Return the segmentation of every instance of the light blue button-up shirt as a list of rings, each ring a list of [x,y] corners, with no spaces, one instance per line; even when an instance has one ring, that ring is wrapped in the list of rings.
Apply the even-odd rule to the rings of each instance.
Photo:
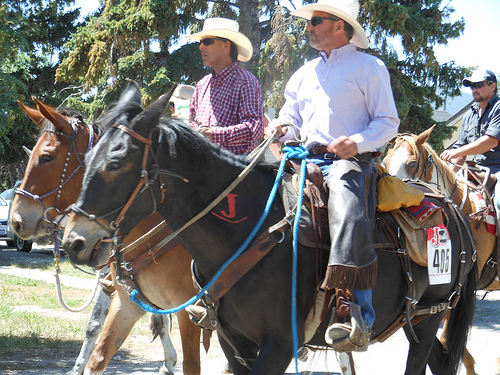
[[[286,87],[285,94],[286,101],[279,114],[279,122],[286,124],[292,124],[301,129],[301,136],[308,136],[304,147],[311,148],[314,144],[327,145],[339,136],[348,136],[357,143],[358,153],[375,151],[397,135],[399,120],[390,83],[390,76],[383,62],[374,56],[357,51],[352,43],[338,49],[334,49],[328,58],[324,52],[320,52],[320,57],[308,62],[292,75]],[[288,131],[281,141],[293,139],[294,131]]]

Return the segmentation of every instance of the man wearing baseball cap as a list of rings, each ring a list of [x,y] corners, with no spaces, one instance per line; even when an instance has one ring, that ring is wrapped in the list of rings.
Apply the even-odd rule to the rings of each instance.
[[[337,308],[325,336],[325,341],[337,350],[365,350],[368,344],[372,325],[375,319],[371,290],[376,283],[377,269],[377,259],[374,249],[372,235],[374,229],[376,200],[375,185],[377,174],[373,159],[374,152],[397,134],[399,121],[390,82],[390,76],[383,62],[377,58],[357,50],[368,48],[369,42],[362,27],[356,19],[359,11],[358,0],[320,0],[316,3],[305,5],[291,14],[309,20],[308,32],[311,46],[319,51],[319,57],[306,63],[290,78],[285,91],[286,101],[277,118],[266,130],[267,135],[275,129],[282,134],[280,141],[292,140],[298,136],[296,129],[300,129],[300,136],[307,139],[304,145],[309,151],[308,161],[317,164],[322,170],[326,180],[325,184],[329,191],[328,209],[331,244],[327,273],[321,287],[325,289],[336,289],[337,303],[341,295],[347,294],[346,289],[352,291],[354,302],[348,302],[349,309]]]
[[[263,110],[262,89],[260,83],[254,75],[239,66],[237,60],[245,62],[251,59],[253,51],[252,45],[249,39],[239,31],[239,26],[236,21],[224,18],[210,18],[205,20],[203,30],[186,37],[201,43],[199,47],[204,65],[212,68],[212,72],[200,80],[197,85],[191,101],[191,126],[202,134],[209,140],[235,153],[245,154],[253,150],[263,135]]]
[[[471,88],[474,102],[469,110],[465,115],[463,119],[461,131],[458,139],[452,148],[443,152],[440,157],[446,161],[453,163],[452,167],[456,172],[463,164],[467,156],[474,155],[473,159],[478,165],[488,167],[491,173],[495,174],[497,181],[500,180],[500,101],[497,95],[497,77],[492,71],[484,68],[478,68],[472,75],[463,80],[463,85]],[[498,217],[498,207],[500,207],[500,185],[498,182],[495,187],[495,202]]]

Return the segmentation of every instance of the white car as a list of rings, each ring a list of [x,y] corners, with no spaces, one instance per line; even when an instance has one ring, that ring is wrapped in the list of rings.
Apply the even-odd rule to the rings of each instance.
[[[10,189],[10,194],[8,193],[4,194],[5,192],[0,195],[0,241],[6,241],[8,247],[15,247],[17,251],[24,252],[30,252],[32,248],[33,240],[26,241],[16,236],[9,221],[10,208],[10,204],[12,200],[15,189],[18,187],[21,181],[17,181],[14,188]],[[5,195],[5,198],[2,196]]]

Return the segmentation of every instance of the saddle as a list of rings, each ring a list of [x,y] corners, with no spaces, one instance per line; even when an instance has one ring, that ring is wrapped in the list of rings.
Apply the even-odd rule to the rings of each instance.
[[[404,233],[410,258],[417,263],[425,266],[427,261],[426,245],[427,235],[424,228],[444,224],[444,218],[441,211],[436,213],[428,209],[416,218],[411,211],[411,207],[419,207],[425,196],[423,192],[393,176],[389,175],[383,167],[377,165],[379,172],[377,184],[377,208],[379,212],[390,212],[397,222]],[[306,247],[330,250],[330,240],[328,220],[328,193],[323,186],[323,176],[319,167],[312,163],[307,163],[302,210],[299,225],[298,242]],[[299,182],[300,176],[298,172],[300,168],[298,164],[292,160],[286,174],[283,175],[280,190],[286,212],[291,210],[295,211],[298,200]],[[378,241],[375,237],[374,242],[375,248],[385,248],[389,245],[384,241]]]
[[[305,182],[303,193],[303,202],[297,239],[299,243],[307,247],[329,249],[330,238],[329,233],[327,201],[328,203],[328,194],[323,185],[323,176],[319,167],[315,164],[311,163],[307,163]],[[285,212],[295,211],[298,203],[298,196],[300,176],[300,167],[296,162],[292,160],[282,177],[281,184],[279,190],[285,208]]]

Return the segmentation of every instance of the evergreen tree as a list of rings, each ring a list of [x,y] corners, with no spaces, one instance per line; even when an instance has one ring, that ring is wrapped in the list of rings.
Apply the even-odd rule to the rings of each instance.
[[[0,17],[3,21],[0,26],[0,152],[3,171],[0,186],[5,187],[11,187],[12,183],[21,176],[5,176],[4,164],[26,160],[26,156],[21,146],[31,147],[35,144],[38,127],[24,115],[16,100],[20,100],[26,102],[31,100],[32,95],[53,105],[59,105],[58,91],[62,86],[58,87],[54,85],[56,59],[54,54],[61,49],[76,27],[76,21],[79,16],[79,10],[68,10],[75,0],[54,0],[49,2],[42,0],[3,0],[0,4]]]

